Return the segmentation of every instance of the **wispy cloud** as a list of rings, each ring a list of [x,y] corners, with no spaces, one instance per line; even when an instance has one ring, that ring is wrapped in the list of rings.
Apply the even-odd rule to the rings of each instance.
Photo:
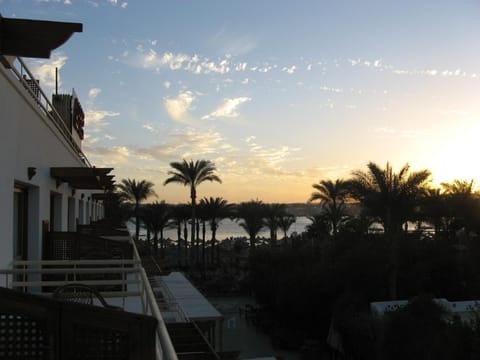
[[[152,125],[148,124],[143,124],[142,127],[143,128],[150,132],[151,133],[158,133],[158,132]]]
[[[37,59],[28,61],[29,67],[32,73],[40,82],[40,86],[43,88],[48,87],[51,91],[55,86],[55,71],[56,67],[59,70],[66,64],[68,57],[60,52],[54,52],[49,60],[43,60]],[[61,86],[61,78],[58,85]]]
[[[207,119],[218,118],[234,118],[239,116],[237,109],[241,104],[252,100],[250,97],[239,97],[237,98],[225,99],[221,105],[217,109],[211,113],[202,117],[205,121]]]
[[[292,160],[294,153],[300,151],[300,148],[293,148],[286,146],[280,146],[276,148],[267,148],[257,143],[256,137],[252,136],[245,140],[249,153],[245,161],[249,172],[257,176],[274,175],[284,175],[286,176],[291,175],[295,172],[285,168],[281,165],[288,160]]]
[[[210,156],[217,153],[222,149],[225,151],[224,147],[225,143],[223,137],[217,132],[212,130],[208,131],[198,131],[190,128],[174,131],[169,133],[166,141],[149,147],[139,148],[135,149],[134,153],[142,159],[157,160],[167,162],[184,158],[193,158],[203,156]]]
[[[297,69],[296,65],[293,65],[289,67],[284,67],[283,66],[282,71],[289,73],[287,74],[291,74],[295,73],[296,69]]]
[[[164,98],[164,104],[165,108],[171,118],[177,121],[184,120],[186,115],[191,108],[196,98],[193,92],[187,90],[179,93],[176,98]]]
[[[89,101],[95,101],[97,97],[101,92],[102,90],[98,88],[92,88],[88,91],[88,95]]]
[[[108,118],[115,117],[121,114],[117,112],[110,111],[104,110],[87,110],[85,113],[85,117],[86,127],[89,132],[98,132],[103,131],[105,127],[109,125]]]

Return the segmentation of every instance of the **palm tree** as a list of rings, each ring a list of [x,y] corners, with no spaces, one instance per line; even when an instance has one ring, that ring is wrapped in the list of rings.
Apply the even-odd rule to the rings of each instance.
[[[118,191],[120,197],[128,201],[133,201],[135,205],[134,209],[136,230],[135,235],[137,241],[139,237],[140,222],[139,215],[139,207],[141,202],[151,196],[157,196],[153,188],[154,184],[152,182],[145,180],[138,181],[138,183],[135,179],[131,179],[122,179],[119,185],[117,185]]]
[[[182,232],[182,225],[186,224],[188,220],[189,216],[189,212],[188,205],[184,204],[179,204],[173,206],[171,210],[171,217],[170,226],[176,228],[177,232],[177,246],[178,254],[177,252],[178,261],[179,266],[182,262],[181,260],[182,256],[181,252]],[[185,251],[185,262],[187,262],[188,256],[188,246],[186,236],[184,241]]]
[[[477,219],[479,194],[475,192],[475,180],[460,180],[456,179],[451,183],[441,183],[442,188],[443,188],[450,219],[449,219],[451,230],[457,230],[464,228],[465,232],[468,234],[471,229],[478,223]]]
[[[333,235],[337,235],[339,224],[343,221],[346,214],[344,205],[349,193],[348,182],[338,179],[334,181],[330,180],[321,180],[319,183],[311,185],[316,191],[311,194],[309,202],[319,200],[326,215],[331,225]]]
[[[385,169],[381,169],[376,163],[368,162],[368,172],[358,171],[353,172],[353,178],[349,183],[350,192],[352,197],[360,201],[365,208],[373,215],[379,217],[383,226],[386,238],[390,240],[391,244],[390,261],[391,270],[389,276],[389,291],[391,299],[396,299],[397,295],[398,260],[398,244],[399,238],[403,231],[402,226],[409,218],[418,204],[420,199],[426,193],[426,185],[430,177],[430,172],[425,170],[409,173],[410,168],[408,164],[402,167],[398,173],[395,173],[389,163],[387,162]]]
[[[201,200],[201,203],[205,212],[205,219],[208,221],[212,235],[211,242],[211,262],[214,263],[216,258],[215,255],[216,233],[220,223],[224,219],[230,217],[232,214],[233,209],[233,205],[228,203],[228,201],[220,197],[212,198],[214,197],[206,198],[206,197]]]
[[[161,256],[164,257],[165,246],[164,242],[163,233],[164,230],[168,225],[170,218],[170,210],[168,205],[163,201],[161,202],[155,202],[151,204],[146,205],[143,212],[142,219],[146,227],[149,232],[153,233],[154,239],[154,244],[153,248],[154,250],[154,254],[157,255],[158,249],[158,243],[160,239]],[[158,235],[161,235],[159,240]]]
[[[262,201],[258,200],[252,200],[247,202],[243,202],[237,205],[235,213],[236,221],[238,222],[240,221],[239,225],[248,233],[250,241],[250,246],[252,249],[255,248],[255,244],[257,235],[261,231],[265,224],[263,220],[265,213],[265,205]]]
[[[434,236],[437,240],[441,231],[446,229],[445,227],[448,217],[446,198],[445,194],[438,188],[428,188],[424,198],[423,197],[421,207],[422,216],[423,220],[430,223],[434,226]]]
[[[275,247],[277,238],[277,230],[279,227],[279,221],[280,217],[286,214],[286,204],[265,204],[265,208],[264,221],[265,226],[269,228],[270,232],[270,243],[272,248]]]
[[[173,162],[169,165],[174,169],[167,173],[171,176],[164,181],[164,185],[171,183],[179,183],[190,187],[191,209],[191,241],[193,247],[195,243],[196,209],[197,186],[206,181],[215,181],[221,183],[221,179],[215,174],[216,168],[212,162],[208,160],[187,161],[183,159],[183,162]]]
[[[286,213],[279,217],[278,221],[278,225],[281,230],[283,231],[284,235],[284,242],[286,245],[287,237],[287,233],[290,228],[296,221],[296,219],[294,215]]]

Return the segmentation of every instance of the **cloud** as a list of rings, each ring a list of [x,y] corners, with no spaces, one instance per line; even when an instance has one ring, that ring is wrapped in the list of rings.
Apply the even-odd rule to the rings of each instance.
[[[110,123],[106,119],[110,117],[115,117],[121,114],[117,112],[108,111],[104,110],[86,110],[85,114],[85,118],[86,126],[89,132],[98,132],[103,130]]]
[[[202,117],[202,119],[221,118],[234,118],[240,116],[236,109],[243,103],[252,100],[248,97],[237,97],[239,98],[225,99],[224,101],[216,110],[209,114]]]
[[[168,98],[164,99],[164,105],[166,110],[172,119],[179,121],[183,120],[186,114],[191,107],[195,99],[195,95],[190,91],[183,91],[185,92],[180,92],[176,98]]]
[[[245,164],[242,168],[247,169],[249,173],[260,176],[271,175],[282,175],[287,176],[296,174],[296,172],[289,169],[285,170],[282,166],[282,164],[289,160],[293,160],[293,154],[301,150],[298,148],[293,148],[286,146],[282,146],[275,148],[267,148],[261,145],[256,142],[256,137],[251,136],[245,139],[248,148],[249,154],[244,160]]]
[[[233,148],[224,142],[223,137],[217,132],[212,130],[206,131],[197,131],[190,128],[181,130],[173,131],[166,137],[167,140],[160,144],[145,148],[138,148],[134,150],[135,155],[143,159],[158,160],[167,162],[176,161],[183,158],[187,159],[191,158],[209,156],[221,152],[225,153],[227,149]]]
[[[52,89],[55,87],[55,69],[61,70],[61,69],[66,63],[68,57],[64,55],[60,52],[54,52],[49,60],[43,60],[37,59],[28,61],[28,65],[30,70],[35,77],[40,81],[40,86],[43,88],[48,87]],[[59,82],[59,86],[61,86],[61,76]]]
[[[289,73],[287,74],[293,74],[296,70],[297,67],[294,65],[290,66],[292,67],[284,67],[283,66],[282,71]]]
[[[125,146],[113,146],[105,147],[101,146],[97,147],[91,146],[84,146],[84,151],[91,161],[98,165],[111,165],[123,163],[126,163],[131,154],[130,149]]]
[[[151,133],[158,133],[158,132],[152,125],[148,124],[143,124],[142,127],[143,128],[150,132]]]
[[[88,93],[88,97],[90,101],[94,101],[98,95],[99,94],[100,94],[102,90],[98,88],[91,88]]]
[[[165,81],[164,83],[164,87],[167,89],[169,89],[171,86],[171,82],[169,81]]]

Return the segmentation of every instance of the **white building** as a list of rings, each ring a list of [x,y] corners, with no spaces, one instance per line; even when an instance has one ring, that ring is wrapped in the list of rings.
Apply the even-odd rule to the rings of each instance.
[[[94,194],[102,192],[113,183],[107,174],[111,169],[93,169],[81,149],[81,143],[83,136],[83,112],[79,101],[75,94],[53,96],[53,102],[57,103],[56,109],[52,106],[52,99],[44,93],[20,58],[6,55],[2,56],[0,50],[0,122],[2,126],[0,134],[0,227],[2,231],[2,239],[0,255],[0,269],[9,267],[13,259],[29,260],[42,258],[42,230],[65,231],[76,231],[76,224],[87,224],[104,216],[102,201],[96,200]],[[3,25],[9,19],[2,19]],[[63,102],[64,107],[59,106]]]

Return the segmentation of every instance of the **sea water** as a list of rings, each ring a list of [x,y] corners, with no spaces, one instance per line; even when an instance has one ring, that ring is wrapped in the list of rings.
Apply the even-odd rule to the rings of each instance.
[[[230,238],[244,238],[248,237],[247,232],[241,227],[237,221],[228,219],[223,219],[219,225],[216,234],[216,239],[221,241],[222,240]],[[312,223],[309,217],[299,216],[287,232],[287,236],[298,234],[300,234],[305,231],[307,226]],[[163,236],[166,240],[169,238],[173,240],[177,239],[177,228],[168,228],[164,230]],[[266,227],[259,232],[258,237],[270,238],[270,230]],[[134,222],[130,221],[126,224],[131,234],[135,233],[135,227]],[[207,240],[211,238],[211,231],[207,222],[206,227],[206,238]],[[277,232],[277,238],[282,240],[284,236],[283,231],[279,229]],[[140,232],[140,238],[146,237],[146,231],[142,226]],[[187,228],[188,232],[188,236],[190,237],[190,224]],[[202,231],[202,227],[200,224],[200,235]],[[183,236],[183,226],[182,228],[182,238]]]

